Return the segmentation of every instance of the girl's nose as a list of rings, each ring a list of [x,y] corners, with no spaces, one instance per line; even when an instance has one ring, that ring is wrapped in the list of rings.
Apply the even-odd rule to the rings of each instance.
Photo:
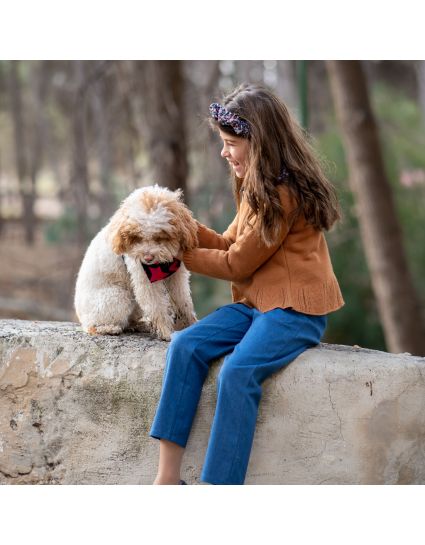
[[[221,155],[224,159],[224,157],[228,157],[229,155],[229,151],[223,147],[222,152],[221,150]]]

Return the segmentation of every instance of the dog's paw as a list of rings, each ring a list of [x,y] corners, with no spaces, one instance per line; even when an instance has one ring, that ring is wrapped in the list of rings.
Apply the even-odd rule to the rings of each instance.
[[[156,337],[160,340],[166,341],[170,341],[171,339],[171,333],[173,332],[168,333],[162,332],[156,332]]]
[[[172,333],[174,332],[174,328],[168,327],[167,325],[163,324],[157,324],[154,330],[154,334],[156,335],[158,339],[168,341],[170,341]]]
[[[134,333],[151,333],[151,328],[152,330],[150,323],[144,320],[138,320],[140,321],[132,322],[126,329],[126,331]]]
[[[97,326],[91,326],[86,329],[86,332],[90,334],[91,335],[118,335],[122,333],[124,329],[120,326],[114,325],[99,325]]]
[[[182,318],[175,322],[175,330],[178,331],[182,330],[192,325],[198,321],[196,318],[186,319],[188,318]]]
[[[199,322],[198,321],[197,317],[195,313],[192,313],[188,318],[188,325],[191,325],[197,322]]]
[[[188,314],[181,314],[176,316],[175,327],[175,329],[179,331],[180,330],[184,329],[197,322],[198,321],[196,315],[192,312]]]
[[[169,324],[165,323],[160,320],[153,320],[151,323],[152,332],[158,339],[163,340],[169,341],[171,338],[171,334],[175,331],[170,322]]]

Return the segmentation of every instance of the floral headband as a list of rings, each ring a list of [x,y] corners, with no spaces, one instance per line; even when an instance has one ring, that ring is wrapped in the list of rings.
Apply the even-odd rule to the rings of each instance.
[[[218,103],[212,103],[209,107],[210,115],[221,124],[230,126],[234,131],[238,135],[244,137],[249,136],[250,132],[250,127],[248,122],[237,115],[233,113],[228,110],[223,106]]]

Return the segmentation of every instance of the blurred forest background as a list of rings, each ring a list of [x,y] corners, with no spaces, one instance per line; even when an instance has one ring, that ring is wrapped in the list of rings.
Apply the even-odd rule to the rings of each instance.
[[[320,156],[325,160],[327,174],[336,186],[345,218],[326,235],[335,271],[346,303],[342,310],[330,315],[325,342],[354,345],[396,352],[404,351],[425,355],[424,305],[425,293],[425,61],[182,61],[0,61],[0,318],[77,321],[73,309],[74,286],[78,269],[89,241],[108,220],[123,198],[137,187],[158,183],[173,189],[181,187],[195,218],[222,233],[235,215],[227,164],[220,156],[219,138],[207,128],[208,106],[242,82],[262,82],[274,89],[303,124]],[[199,318],[231,300],[229,283],[193,274],[192,291]]]

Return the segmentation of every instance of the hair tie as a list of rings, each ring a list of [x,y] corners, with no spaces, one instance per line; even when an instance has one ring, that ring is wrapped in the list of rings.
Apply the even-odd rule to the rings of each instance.
[[[284,165],[281,170],[279,175],[277,179],[277,181],[281,182],[282,181],[288,178],[289,174],[289,172],[286,166]]]
[[[218,103],[212,103],[209,107],[210,115],[221,124],[230,126],[238,136],[247,137],[250,133],[250,126],[248,122],[236,114],[229,111],[223,106]]]

